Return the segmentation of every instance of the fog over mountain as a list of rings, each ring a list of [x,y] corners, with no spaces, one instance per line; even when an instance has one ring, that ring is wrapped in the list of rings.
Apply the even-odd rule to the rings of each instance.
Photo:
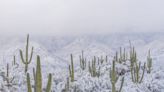
[[[0,0],[0,34],[28,34],[26,33],[34,34],[39,34],[46,35],[44,34],[55,35],[65,35],[90,34],[103,34],[115,32],[147,32],[164,31],[163,23],[164,25],[164,10],[163,12],[164,6],[163,7],[164,0],[136,0],[138,1],[130,0]]]

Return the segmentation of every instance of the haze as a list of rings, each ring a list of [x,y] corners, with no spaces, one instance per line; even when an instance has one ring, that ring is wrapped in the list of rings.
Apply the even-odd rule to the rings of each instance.
[[[33,34],[43,34],[41,35],[49,34],[53,35],[57,34],[59,35],[86,34],[105,34],[115,32],[147,32],[164,31],[164,25],[163,27],[164,21],[164,5],[163,7],[164,1],[162,0],[0,0],[0,34],[24,34],[28,33]]]

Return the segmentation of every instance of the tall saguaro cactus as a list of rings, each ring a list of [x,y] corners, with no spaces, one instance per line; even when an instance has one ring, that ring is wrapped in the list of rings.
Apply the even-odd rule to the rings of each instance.
[[[132,81],[135,83],[142,83],[142,79],[143,81],[145,71],[146,63],[144,63],[142,75],[140,73],[141,68],[141,64],[140,61],[138,65],[136,62],[134,67],[133,65],[131,72],[132,76]]]
[[[150,49],[147,57],[147,73],[151,73],[152,65],[152,59],[150,53]]]
[[[69,72],[71,80],[71,82],[74,82],[74,66],[73,59],[73,55],[71,53],[71,65],[69,65]]]
[[[38,92],[41,92],[42,90],[42,75],[41,71],[40,58],[41,57],[37,56],[37,61],[36,74],[35,73],[36,77],[35,75],[36,83],[35,81],[36,85],[35,83],[36,87],[36,91]]]
[[[16,60],[15,56],[13,56],[13,60],[12,65],[16,65]]]
[[[121,85],[119,90],[116,90],[116,84],[119,78],[119,76],[118,76],[115,68],[115,64],[116,60],[115,62],[115,56],[112,64],[112,70],[110,70],[110,76],[112,87],[112,92],[121,92],[123,86],[124,80],[124,76],[122,79]]]
[[[145,71],[146,65],[146,63],[144,63],[142,75],[140,75],[141,66],[141,62],[138,63],[137,60],[137,54],[134,48],[135,47],[131,48],[130,53],[130,66],[131,64],[130,68],[132,81],[135,83],[141,83],[143,79]]]
[[[36,72],[35,69],[33,70],[34,78],[34,92],[42,92],[42,74],[41,69],[40,58],[41,57],[37,56],[37,61]],[[52,78],[52,74],[49,74],[48,79],[47,87],[46,88],[46,92],[50,92],[51,90]],[[27,74],[27,84],[28,92],[32,92],[31,82],[30,81],[30,76],[28,72]]]
[[[32,88],[30,80],[30,75],[31,74],[27,73],[27,78],[26,76],[27,82],[27,88],[28,92],[32,92]]]
[[[120,54],[119,52],[120,56],[119,59],[119,63],[126,62],[127,60],[127,58],[126,49],[124,48],[123,52],[121,46],[120,48]],[[117,56],[116,55],[116,57],[117,57]]]
[[[84,55],[82,50],[82,55],[79,56],[80,60],[80,66],[82,70],[85,70],[86,66],[86,58],[84,58]]]
[[[11,77],[9,71],[9,64],[7,62],[6,71],[6,75],[3,77],[5,77],[6,85],[8,88],[12,86],[14,78],[15,77]]]
[[[100,77],[100,66],[97,71],[96,67],[97,69],[96,62],[96,58],[95,55],[90,65],[90,61],[88,65],[89,73],[90,73],[92,77]]]
[[[25,73],[26,73],[28,69],[28,65],[31,63],[33,54],[33,46],[31,49],[31,53],[29,58],[29,33],[27,36],[26,49],[25,53],[25,57],[24,58],[23,52],[24,51],[20,50],[20,56],[23,63],[24,65],[25,63]]]

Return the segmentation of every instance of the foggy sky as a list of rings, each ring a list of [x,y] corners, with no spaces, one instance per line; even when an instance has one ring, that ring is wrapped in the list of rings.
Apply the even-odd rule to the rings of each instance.
[[[164,0],[0,0],[0,33],[13,34],[25,34],[23,33],[38,34],[64,34],[68,35],[75,34],[92,33],[99,34],[104,34],[114,32],[128,32],[130,31],[135,32],[142,31],[146,32],[163,31],[164,29]]]

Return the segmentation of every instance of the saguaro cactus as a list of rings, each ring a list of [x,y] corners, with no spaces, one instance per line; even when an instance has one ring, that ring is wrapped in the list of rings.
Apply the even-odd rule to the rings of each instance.
[[[106,56],[105,58],[106,64],[108,61],[108,56]]]
[[[101,56],[100,59],[100,63],[103,64],[104,62],[103,56]]]
[[[120,54],[119,52],[120,56],[119,59],[119,63],[126,62],[127,60],[126,52],[125,47],[122,54],[122,48],[120,46]],[[116,57],[117,57],[117,56],[116,55]]]
[[[32,92],[32,88],[30,80],[30,75],[31,74],[27,73],[27,88],[28,92]]]
[[[34,78],[34,92],[42,92],[42,76],[41,69],[40,58],[41,57],[37,56],[37,61],[36,72],[34,68],[33,70]],[[52,74],[49,74],[48,79],[47,87],[46,88],[46,92],[50,92],[51,88],[52,80]],[[27,84],[28,92],[32,92],[32,89],[30,81],[30,76],[28,72],[27,74]]]
[[[69,92],[70,90],[70,85],[69,80],[70,82],[69,78],[68,76],[67,81],[65,85],[65,87],[62,92]]]
[[[131,48],[130,53],[130,64],[131,64],[130,68],[132,81],[135,83],[141,83],[143,79],[145,71],[146,63],[144,63],[144,65],[142,75],[140,75],[141,66],[141,62],[138,63],[137,60],[137,54],[134,48],[135,47]]]
[[[134,81],[134,74],[133,73],[134,65],[137,61],[137,55],[135,50],[133,46],[133,49],[131,46],[130,51],[130,67],[131,73],[132,81]]]
[[[82,50],[82,55],[79,56],[80,60],[80,66],[82,70],[85,70],[86,66],[86,58],[84,58],[83,52]]]
[[[95,55],[92,61],[90,66],[90,61],[88,65],[89,70],[89,74],[90,73],[92,77],[99,77],[100,75],[100,66],[97,71],[96,67],[96,59]]]
[[[69,72],[71,80],[71,82],[74,82],[74,66],[73,59],[73,55],[71,53],[71,65],[69,65]]]
[[[131,77],[132,75],[132,81],[135,83],[142,83],[142,81],[144,76],[146,64],[145,62],[144,65],[142,75],[140,75],[141,65],[140,61],[138,65],[136,61],[135,63],[135,67],[134,65],[131,69],[131,75],[132,73]]]
[[[36,85],[35,83],[36,87],[36,91],[38,92],[41,92],[42,90],[42,75],[41,71],[40,58],[41,57],[37,56],[37,61],[36,74],[35,73],[36,77],[35,80],[36,78]]]
[[[7,84],[6,85],[8,88],[12,86],[12,83],[14,79],[14,77],[10,77],[9,72],[9,64],[7,64],[6,69],[6,71],[5,80]]]
[[[122,63],[123,59],[122,52],[122,48],[120,46],[120,52],[119,63]]]
[[[150,54],[150,50],[149,50],[147,58],[147,73],[151,73],[152,65],[152,59]]]
[[[32,60],[33,52],[33,48],[32,46],[30,57],[29,56],[29,52],[28,54],[29,50],[29,33],[27,36],[26,49],[25,57],[24,58],[23,52],[24,51],[20,50],[20,56],[23,63],[24,65],[25,63],[25,74],[27,72],[28,68],[28,63],[29,65]]]
[[[12,65],[16,65],[16,59],[14,55]]]
[[[123,86],[124,80],[124,76],[122,79],[121,85],[119,90],[116,90],[116,84],[119,78],[119,76],[118,76],[115,68],[115,64],[116,60],[115,62],[115,56],[112,64],[112,70],[110,70],[110,76],[112,87],[112,92],[121,92]]]
[[[51,90],[52,78],[52,74],[49,74],[48,79],[47,87],[46,88],[46,92],[50,92]]]

